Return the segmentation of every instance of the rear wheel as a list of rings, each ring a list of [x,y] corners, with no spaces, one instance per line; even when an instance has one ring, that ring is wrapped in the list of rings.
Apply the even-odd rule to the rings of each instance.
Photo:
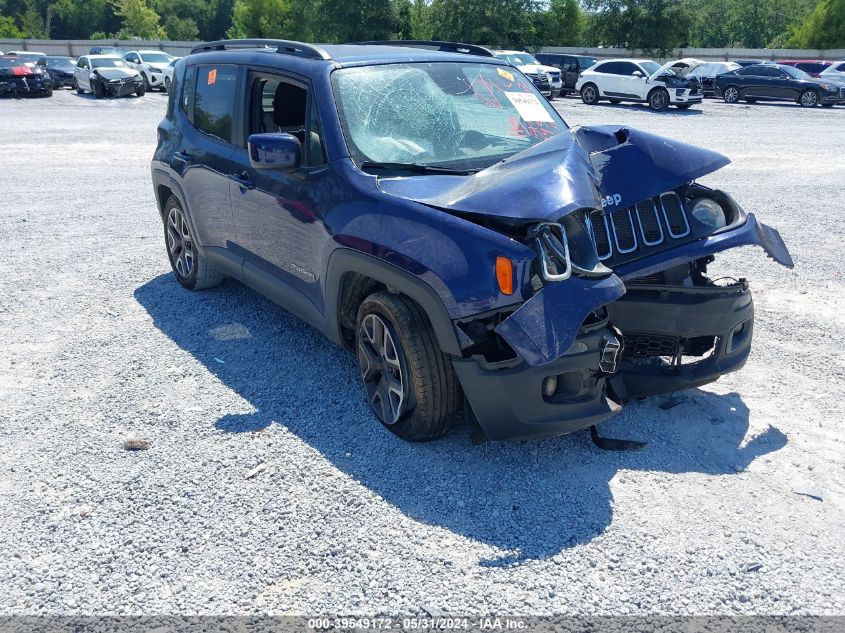
[[[437,439],[447,433],[459,409],[458,384],[449,360],[439,347],[435,335],[422,310],[411,300],[403,296],[387,292],[378,292],[366,298],[359,308],[356,321],[356,350],[359,367],[368,401],[376,417],[397,436],[408,441],[427,441]]]
[[[597,86],[591,83],[588,83],[582,87],[580,94],[583,102],[588,105],[596,105],[599,101],[599,92]]]
[[[200,290],[218,285],[224,277],[215,266],[203,255],[198,251],[191,227],[184,212],[175,196],[171,196],[167,201],[165,207],[165,221],[164,225],[165,239],[170,263],[177,280],[184,287],[191,290]]]
[[[657,88],[650,93],[648,99],[649,107],[654,111],[661,112],[667,109],[669,104],[669,94],[664,88]]]
[[[819,102],[819,97],[818,93],[814,90],[806,90],[800,95],[799,102],[802,107],[816,107]]]
[[[723,98],[726,103],[732,104],[737,103],[740,99],[740,92],[738,87],[734,86],[728,86],[723,93]]]
[[[84,94],[85,91],[80,87],[76,79],[77,78],[74,78],[72,84],[73,89],[80,95]]]

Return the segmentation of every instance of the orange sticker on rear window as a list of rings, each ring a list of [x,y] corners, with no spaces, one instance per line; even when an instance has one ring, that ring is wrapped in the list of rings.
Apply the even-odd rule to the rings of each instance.
[[[211,69],[208,74],[208,85],[212,85],[216,82],[217,74],[217,69]]]

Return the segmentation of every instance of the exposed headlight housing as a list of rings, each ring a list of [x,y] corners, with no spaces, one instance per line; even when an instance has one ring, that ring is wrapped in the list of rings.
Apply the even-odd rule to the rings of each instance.
[[[694,200],[693,199],[691,213],[696,220],[709,227],[715,229],[719,229],[725,227],[727,223],[725,213],[721,206],[717,201],[710,198],[699,198]]]

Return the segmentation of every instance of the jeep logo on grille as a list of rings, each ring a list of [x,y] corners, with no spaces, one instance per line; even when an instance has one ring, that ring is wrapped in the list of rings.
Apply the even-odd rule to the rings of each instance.
[[[614,194],[602,197],[601,202],[603,209],[609,206],[619,206],[622,198],[620,194]]]

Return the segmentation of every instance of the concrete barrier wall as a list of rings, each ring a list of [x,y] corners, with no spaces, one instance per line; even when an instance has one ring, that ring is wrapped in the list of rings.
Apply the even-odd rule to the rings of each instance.
[[[684,48],[676,50],[664,60],[687,58],[695,58],[707,61],[722,61],[738,59],[758,59],[768,61],[797,59],[845,60],[845,49],[826,50],[792,49],[758,49],[736,48]],[[555,53],[553,52],[586,55],[601,58],[654,57],[644,54],[640,51],[617,48],[554,47],[543,47],[542,52]]]
[[[91,47],[96,45],[117,46],[127,50],[140,49],[152,49],[161,50],[177,56],[183,56],[189,53],[199,42],[169,41],[104,40],[8,40],[0,39],[0,51],[17,50],[41,51],[48,54],[77,56],[88,53]],[[754,59],[770,60],[787,59],[812,59],[841,60],[845,59],[845,49],[831,50],[712,48],[685,48],[676,50],[666,59],[675,59],[687,57],[709,60]],[[554,52],[589,55],[600,58],[627,57],[651,57],[638,51],[615,48],[556,47],[547,46],[542,48],[542,52]]]
[[[199,42],[161,41],[114,40],[18,40],[0,39],[0,51],[20,50],[37,51],[52,55],[64,55],[77,56],[87,54],[92,46],[115,46],[128,50],[146,49],[161,50],[176,56],[183,56],[188,54]]]

